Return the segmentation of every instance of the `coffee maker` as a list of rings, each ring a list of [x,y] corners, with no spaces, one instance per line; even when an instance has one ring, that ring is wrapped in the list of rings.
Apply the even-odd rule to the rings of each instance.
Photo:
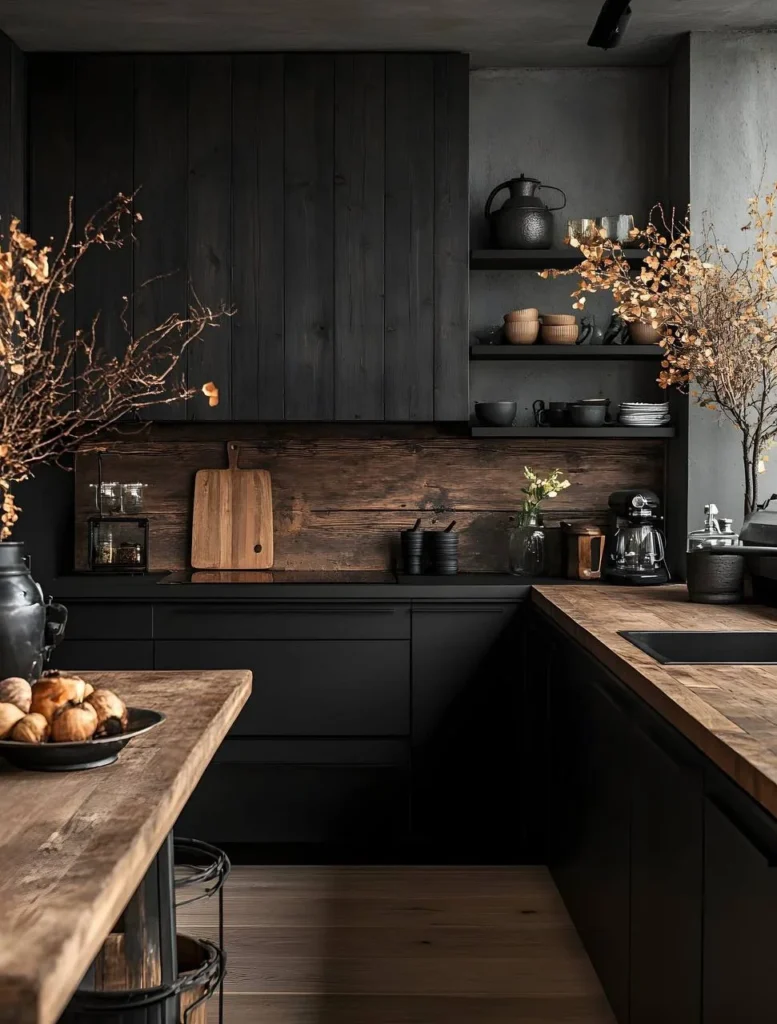
[[[666,564],[664,538],[660,528],[662,521],[659,497],[649,490],[633,489],[613,492],[609,498],[610,520],[606,542],[604,576],[607,581],[629,585],[658,585],[667,583],[670,577]]]

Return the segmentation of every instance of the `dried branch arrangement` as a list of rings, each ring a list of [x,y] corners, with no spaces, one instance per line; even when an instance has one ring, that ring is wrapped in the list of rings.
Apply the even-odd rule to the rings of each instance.
[[[202,390],[211,405],[218,405],[218,389],[211,381],[199,389],[187,386],[182,359],[189,345],[229,313],[222,307],[213,311],[193,297],[185,313],[171,315],[161,323],[137,336],[132,333],[128,313],[132,297],[125,297],[121,320],[128,341],[120,357],[105,352],[101,345],[101,316],[97,310],[87,330],[69,330],[59,308],[63,296],[74,288],[76,267],[91,249],[110,251],[132,241],[134,224],[143,218],[133,210],[134,196],[119,194],[87,222],[80,238],[76,236],[71,203],[68,227],[62,247],[56,253],[20,230],[20,221],[12,220],[6,237],[0,243],[0,496],[2,504],[0,539],[8,539],[19,514],[13,495],[13,485],[30,477],[36,465],[55,462],[129,413],[154,405],[183,400]]]
[[[747,516],[758,504],[759,479],[769,449],[777,437],[777,229],[774,222],[777,184],[771,192],[748,200],[748,222],[741,230],[750,236],[750,244],[738,255],[717,242],[713,224],[705,227],[697,245],[693,244],[688,219],[680,223],[665,218],[660,207],[645,229],[632,231],[632,237],[648,251],[638,274],[631,270],[618,243],[604,237],[569,243],[578,246],[584,259],[573,271],[541,271],[543,278],[579,274],[580,284],[573,294],[575,308],[584,309],[586,295],[605,290],[613,292],[615,311],[624,321],[648,323],[660,333],[664,355],[658,381],[661,386],[688,389],[697,405],[720,411],[740,431],[744,482],[744,511]]]

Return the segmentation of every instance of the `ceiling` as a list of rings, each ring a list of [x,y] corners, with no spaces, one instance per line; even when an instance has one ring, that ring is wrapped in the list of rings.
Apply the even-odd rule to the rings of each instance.
[[[665,61],[677,36],[688,31],[777,28],[777,2],[767,0],[632,0],[633,15],[623,46],[608,53],[585,46],[603,0],[216,0],[0,0],[0,26],[23,50],[166,50],[189,51],[290,50],[456,50],[470,53],[475,67],[649,64]]]

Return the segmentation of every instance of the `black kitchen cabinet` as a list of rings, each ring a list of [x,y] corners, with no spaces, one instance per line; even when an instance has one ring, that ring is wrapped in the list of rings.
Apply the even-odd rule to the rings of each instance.
[[[149,640],[87,640],[69,639],[53,652],[49,667],[55,669],[77,671],[117,671],[150,670],[154,668],[153,643]]]
[[[629,1006],[630,870],[630,723],[610,696],[602,669],[579,648],[554,630],[548,634],[551,667],[548,682],[550,783],[549,788],[549,863],[556,883],[600,979],[618,1021],[627,1022]]]
[[[220,389],[220,404],[211,408],[199,392],[187,401],[150,408],[144,415],[159,420],[427,422],[468,420],[468,236],[469,62],[466,53],[119,54],[33,55],[28,59],[33,165],[29,193],[30,214],[38,235],[61,241],[67,197],[74,193],[78,226],[117,192],[137,193],[138,242],[80,265],[72,314],[81,327],[102,311],[97,332],[105,349],[119,355],[127,343],[119,315],[125,296],[131,296],[129,322],[139,332],[187,310],[187,281],[207,305],[235,311],[188,348],[181,370],[194,388],[212,379]],[[56,84],[57,119],[49,117],[53,80]],[[59,159],[43,161],[35,155],[54,151]]]
[[[519,735],[520,724],[521,667],[519,655],[521,611],[513,605],[483,603],[463,604],[451,603],[420,605],[413,608],[412,671],[413,833],[415,842],[457,856],[486,857],[500,855],[519,860],[523,843]]]
[[[702,941],[703,773],[699,756],[666,726],[662,728],[634,728],[630,733],[632,774],[631,828],[630,1024],[699,1024],[701,1016]]]
[[[239,739],[225,740],[178,820],[176,832],[219,843],[260,845],[271,844],[311,844],[345,848],[352,853],[380,850],[381,857],[407,840],[409,829],[409,754],[407,744],[396,741],[298,740],[277,742]]]
[[[233,736],[404,736],[410,732],[410,645],[408,641],[316,640],[280,641],[245,640],[155,641],[156,669],[250,669],[253,674],[252,693],[229,734]]]
[[[744,795],[731,796],[734,787],[714,785],[705,800],[704,819],[704,841],[703,1024],[760,1024],[775,1017],[775,963],[777,959],[777,822],[767,820]]]

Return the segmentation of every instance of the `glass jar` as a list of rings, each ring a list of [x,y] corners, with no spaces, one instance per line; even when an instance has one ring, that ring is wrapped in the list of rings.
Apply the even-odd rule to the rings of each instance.
[[[542,576],[545,568],[545,531],[538,514],[531,514],[519,518],[515,527],[510,531],[509,544],[509,553],[510,573],[521,576]]]
[[[147,485],[139,482],[122,483],[121,488],[123,510],[125,514],[132,515],[137,514],[143,511],[143,492]]]
[[[117,514],[122,511],[122,486],[117,482],[102,482],[99,484],[90,484],[90,488],[94,490],[95,494],[95,505],[97,512],[101,515],[108,515]]]

